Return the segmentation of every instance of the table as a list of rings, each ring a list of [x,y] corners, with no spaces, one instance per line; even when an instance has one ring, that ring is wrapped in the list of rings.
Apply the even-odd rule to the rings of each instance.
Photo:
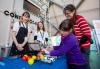
[[[11,46],[5,45],[4,46],[0,46],[0,56],[7,57],[10,51]]]
[[[41,62],[37,62],[32,65],[30,65],[26,62],[24,61],[20,58],[12,58],[14,59],[4,58],[3,62],[6,64],[4,66],[0,66],[0,69],[67,69],[66,58],[65,56],[58,58],[57,60],[50,64],[49,63],[45,63],[40,61]]]

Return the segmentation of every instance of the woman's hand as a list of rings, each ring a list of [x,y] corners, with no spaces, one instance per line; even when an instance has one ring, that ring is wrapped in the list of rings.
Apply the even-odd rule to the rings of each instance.
[[[21,51],[25,48],[19,47],[18,50]]]
[[[17,48],[20,52],[21,51],[24,49],[22,45],[23,44],[18,44]]]
[[[28,40],[28,37],[25,37],[24,40],[25,41],[21,44],[19,45],[22,47],[24,47]]]

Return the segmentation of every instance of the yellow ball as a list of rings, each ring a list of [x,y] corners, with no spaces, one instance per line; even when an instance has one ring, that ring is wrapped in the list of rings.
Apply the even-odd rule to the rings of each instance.
[[[44,56],[44,55],[41,54],[40,57],[42,59],[46,58]]]
[[[34,63],[34,59],[30,58],[28,61],[28,64],[31,65]]]
[[[32,56],[32,60],[33,58],[35,61],[36,57],[37,56]]]

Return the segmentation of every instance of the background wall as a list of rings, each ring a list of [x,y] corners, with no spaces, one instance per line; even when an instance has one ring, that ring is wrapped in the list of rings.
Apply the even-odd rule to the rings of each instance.
[[[5,10],[7,10],[11,13],[12,12],[16,13],[16,14],[21,16],[22,14],[25,10],[23,8],[23,4],[24,0],[0,0],[0,45],[4,45],[8,43],[12,44],[11,43],[12,41],[11,34],[10,30],[12,30],[10,28],[13,24],[15,22],[19,20],[17,19],[9,17],[11,16],[6,16],[4,13]],[[31,19],[35,22],[40,20],[38,17],[31,13],[30,14]],[[33,30],[36,29],[35,25],[34,24],[30,24],[29,27],[30,25]]]
[[[9,30],[10,32],[10,28],[13,23],[19,20],[15,19],[13,19],[9,16],[7,16],[3,13],[6,9],[7,10],[10,12],[14,12],[19,15],[21,15],[25,10],[23,8],[23,1],[25,0],[0,0],[0,45],[3,45],[9,43],[10,39],[11,40],[10,34]],[[51,25],[52,24],[55,26],[56,26],[57,29],[62,20],[64,20],[66,18],[63,13],[63,9],[67,4],[71,4],[70,3],[75,5],[76,7],[80,2],[82,0],[51,0],[56,4],[51,5],[49,9],[47,17],[49,18],[48,20],[51,24],[47,24],[49,23],[45,23],[46,28],[50,34],[51,35],[56,35],[54,34],[58,31]],[[96,20],[100,19],[100,4],[99,0],[84,0],[84,1],[80,6],[77,11],[78,11],[78,14],[80,14],[84,16],[91,25],[92,25],[92,21],[95,20]],[[31,13],[30,12],[31,16],[31,19],[35,21],[35,22],[40,20],[38,17]],[[36,25],[32,25],[34,24],[30,25],[32,29],[35,29],[36,31]]]
[[[96,20],[100,19],[100,4],[99,0],[84,0],[84,1],[77,10],[77,13],[85,17],[88,22],[92,25],[92,21],[95,20]],[[53,0],[54,3],[57,3],[55,4],[54,4],[50,7],[49,11],[50,17],[50,22],[53,23],[57,28],[59,26],[60,22],[66,18],[63,13],[64,12],[62,12],[64,7],[68,4],[74,4],[76,7],[80,2],[81,1],[83,0]],[[54,28],[51,28],[51,30],[54,30]],[[61,7],[57,6],[59,5],[63,7]],[[53,32],[52,35],[54,35]]]

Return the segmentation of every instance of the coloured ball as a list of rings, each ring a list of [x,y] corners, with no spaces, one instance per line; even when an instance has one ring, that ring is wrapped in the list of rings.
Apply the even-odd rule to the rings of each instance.
[[[25,61],[28,61],[30,58],[30,56],[26,55],[25,55],[21,58]]]
[[[34,59],[30,58],[28,61],[28,64],[31,65],[34,63]]]
[[[35,61],[36,57],[36,56],[32,56],[32,57]]]
[[[44,56],[44,55],[41,54],[40,57],[42,59],[46,58]]]
[[[26,57],[24,55],[22,58],[23,61],[27,61]]]
[[[41,52],[46,52],[43,50],[43,49],[39,51]]]
[[[40,59],[40,56],[36,56],[37,59]]]

